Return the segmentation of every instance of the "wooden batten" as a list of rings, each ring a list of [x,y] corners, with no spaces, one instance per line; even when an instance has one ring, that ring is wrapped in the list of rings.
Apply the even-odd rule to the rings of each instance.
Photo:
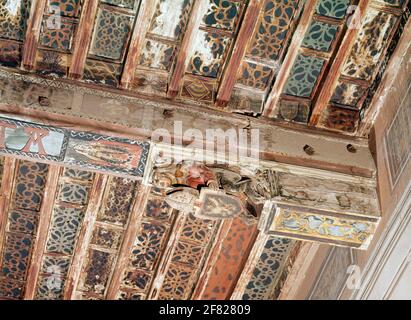
[[[148,27],[149,29],[150,20],[153,14],[155,7],[155,1],[149,0],[142,0],[140,6],[139,11],[135,22],[134,29],[132,35],[130,44],[125,61],[120,83],[120,87],[124,89],[128,89],[133,81],[135,70],[138,64],[142,46]]]
[[[316,7],[317,0],[307,0],[305,5],[300,21],[294,34],[289,47],[288,52],[282,64],[282,67],[279,72],[275,83],[271,90],[264,107],[263,116],[268,117],[275,117],[275,113],[276,107],[279,101],[285,85],[292,68],[297,57],[303,40],[306,33],[308,29]]]
[[[173,98],[178,94],[181,82],[184,76],[185,70],[188,64],[190,57],[190,53],[192,49],[193,44],[195,35],[200,26],[202,20],[202,16],[205,12],[208,2],[207,0],[196,0],[191,11],[191,15],[187,26],[187,30],[182,41],[179,53],[176,62],[173,73],[170,80],[167,93],[169,98]]]
[[[37,49],[41,28],[42,20],[44,12],[47,2],[47,0],[34,0],[31,4],[30,15],[27,24],[27,29],[24,44],[22,58],[22,67],[27,70],[33,69],[35,62]]]
[[[69,78],[74,79],[79,79],[83,76],[84,65],[87,57],[88,51],[92,36],[94,24],[99,2],[98,0],[89,0],[84,2],[82,12],[78,29],[73,45],[73,53],[72,62],[69,71]]]
[[[346,33],[336,56],[332,64],[318,97],[316,104],[313,108],[312,114],[309,123],[310,125],[314,126],[318,124],[321,118],[322,114],[327,107],[330,100],[332,96],[338,80],[340,75],[341,68],[342,68],[347,56],[355,42],[358,32],[358,28],[349,28]],[[358,5],[354,15],[358,17],[361,22],[366,13],[366,10],[369,4],[370,0],[361,0]]]
[[[133,244],[137,236],[138,232],[138,228],[141,222],[141,216],[144,211],[150,191],[150,187],[141,186],[132,208],[127,229],[125,232],[123,243],[120,250],[117,261],[117,264],[112,276],[107,292],[106,299],[111,300],[116,299],[117,293],[120,288],[121,282],[131,254],[132,252]]]
[[[27,282],[24,300],[33,300],[36,293],[36,286],[39,274],[41,268],[41,264],[47,240],[48,232],[51,220],[55,198],[58,190],[59,182],[59,178],[63,167],[53,165],[49,167],[47,179],[47,183],[44,194],[44,201],[43,201],[39,216],[39,221],[36,239],[30,265],[28,272]]]
[[[216,104],[221,107],[227,104],[231,96],[243,58],[244,58],[247,48],[252,40],[252,36],[257,25],[258,17],[265,2],[261,0],[251,0],[248,5],[246,13],[239,32],[233,52],[223,75],[217,96]]]
[[[13,158],[9,157],[5,157],[3,171],[2,180],[0,190],[0,251],[2,250],[8,216],[8,211],[10,204],[16,170],[17,160]]]
[[[77,239],[77,244],[73,254],[72,263],[68,272],[66,285],[64,289],[64,300],[70,300],[75,299],[75,295],[80,278],[83,266],[87,253],[88,244],[91,238],[95,221],[103,199],[104,193],[108,178],[107,175],[96,174],[94,182],[89,195],[91,195],[80,232]]]

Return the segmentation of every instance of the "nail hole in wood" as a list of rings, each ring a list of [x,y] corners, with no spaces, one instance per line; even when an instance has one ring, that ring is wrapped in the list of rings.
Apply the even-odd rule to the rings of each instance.
[[[305,145],[303,149],[305,152],[307,154],[311,156],[315,153],[314,148],[308,145]]]
[[[348,144],[347,147],[346,146],[348,152],[352,153],[356,153],[357,151],[357,150],[352,144]]]

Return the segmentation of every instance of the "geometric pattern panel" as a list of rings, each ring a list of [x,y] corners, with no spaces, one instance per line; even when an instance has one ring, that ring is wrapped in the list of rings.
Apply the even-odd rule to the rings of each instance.
[[[316,50],[326,52],[328,52],[334,39],[336,35],[338,30],[337,26],[317,21],[313,21],[307,31],[302,43],[302,46]]]
[[[0,2],[0,37],[2,38],[11,39],[19,41],[23,41],[26,27],[26,23],[30,12],[31,0],[15,1],[6,1],[4,0]]]
[[[209,0],[209,2],[206,15],[204,16],[203,21],[204,25],[208,27],[213,27],[215,28],[232,30],[235,28],[238,21],[239,12],[241,8],[239,2],[224,0],[226,1],[216,0]]]
[[[266,0],[264,8],[263,18],[261,20],[256,30],[255,39],[253,43],[249,47],[247,54],[258,57],[262,59],[273,60],[277,60],[287,35],[295,12],[298,4],[298,0]]]
[[[27,277],[27,273],[35,241],[37,228],[44,192],[48,170],[48,165],[37,163],[31,163],[27,161],[18,161],[10,208],[7,214],[7,223],[4,238],[3,248],[1,248],[0,265],[0,297],[5,297],[15,299],[22,299],[24,293],[25,281]]]
[[[351,0],[319,0],[316,8],[316,12],[317,14],[329,17],[338,19],[342,19],[344,18]]]
[[[242,298],[244,300],[265,300],[272,299],[276,285],[282,271],[282,266],[286,263],[289,253],[295,242],[289,239],[281,238],[271,237],[266,243],[257,263],[250,279],[245,288]]]
[[[325,60],[311,56],[307,56],[299,53],[292,68],[291,72],[284,89],[284,93],[300,97],[309,97],[312,95],[314,87],[315,87],[319,76],[323,67]]]
[[[106,9],[99,8],[96,19],[94,34],[89,53],[93,55],[114,60],[121,60],[124,52],[127,40],[130,34],[133,18],[129,16],[112,12]]]

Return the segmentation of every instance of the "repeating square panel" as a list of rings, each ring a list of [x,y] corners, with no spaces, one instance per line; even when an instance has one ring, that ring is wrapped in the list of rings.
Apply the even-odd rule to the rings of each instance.
[[[299,54],[293,66],[286,84],[284,89],[284,93],[296,96],[303,97],[310,97],[317,82],[323,66],[325,61],[322,59],[310,56]]]
[[[302,46],[316,50],[326,52],[330,50],[331,45],[335,39],[338,30],[337,26],[317,21],[313,21],[310,26],[306,33],[303,41]]]
[[[96,19],[92,41],[89,53],[101,57],[108,58],[114,60],[122,60],[130,33],[133,20],[133,17],[107,10],[103,8],[99,8]]]

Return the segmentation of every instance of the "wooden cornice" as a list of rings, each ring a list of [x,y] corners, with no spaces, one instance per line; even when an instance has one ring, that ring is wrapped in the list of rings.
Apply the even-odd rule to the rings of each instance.
[[[305,4],[303,12],[296,30],[293,35],[287,54],[283,62],[274,85],[271,90],[264,107],[263,116],[272,118],[275,117],[275,112],[282,93],[297,56],[305,35],[308,29],[316,7],[317,0],[308,0]]]
[[[248,5],[246,13],[239,32],[237,38],[231,57],[225,70],[221,82],[217,96],[216,104],[221,107],[227,104],[231,96],[243,58],[249,45],[252,40],[252,36],[257,25],[259,15],[265,3],[265,0],[251,0]]]
[[[87,56],[89,47],[92,37],[93,29],[99,2],[98,0],[88,0],[84,2],[82,12],[79,24],[77,33],[73,43],[73,53],[72,62],[69,71],[69,77],[72,79],[80,79],[83,74],[84,66]]]
[[[31,4],[30,15],[27,24],[27,29],[24,44],[22,58],[22,66],[27,70],[31,70],[34,66],[36,57],[36,53],[40,34],[43,15],[48,0],[33,0]]]
[[[319,123],[322,114],[327,107],[339,79],[341,68],[342,68],[347,56],[355,42],[358,32],[358,28],[348,28],[338,52],[334,60],[323,85],[316,104],[313,109],[309,124],[313,126],[317,125]],[[366,13],[367,8],[370,2],[369,0],[361,0],[358,5],[353,15],[359,19],[359,23],[362,21]]]
[[[149,27],[151,17],[155,8],[155,1],[149,0],[142,0],[140,6],[139,11],[135,22],[130,45],[126,56],[122,75],[120,83],[120,87],[124,89],[128,89],[133,81],[135,70],[138,64],[142,46],[144,41],[146,32]]]
[[[30,265],[28,271],[26,290],[24,300],[33,300],[36,293],[36,287],[39,274],[41,268],[41,264],[45,248],[54,205],[55,198],[58,190],[59,183],[59,179],[62,169],[60,166],[51,165],[49,168],[47,179],[47,183],[44,194],[44,198],[40,212],[37,234]]]
[[[174,69],[168,88],[168,92],[167,94],[169,98],[173,98],[178,94],[182,79],[189,61],[195,36],[200,26],[202,19],[202,17],[208,4],[208,0],[196,0],[193,6],[188,24],[187,29],[184,35]]]

